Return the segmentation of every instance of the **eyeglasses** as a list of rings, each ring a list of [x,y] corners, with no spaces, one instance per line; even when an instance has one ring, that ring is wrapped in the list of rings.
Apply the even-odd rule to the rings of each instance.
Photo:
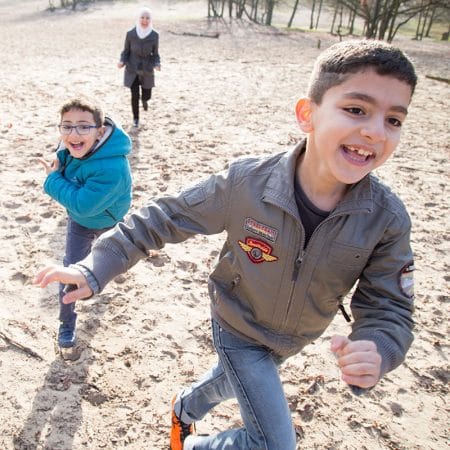
[[[85,124],[77,125],[73,125],[59,124],[58,128],[61,134],[66,135],[70,135],[73,129],[75,129],[76,133],[79,135],[88,135],[93,128],[99,128],[98,126],[94,125],[83,125]]]

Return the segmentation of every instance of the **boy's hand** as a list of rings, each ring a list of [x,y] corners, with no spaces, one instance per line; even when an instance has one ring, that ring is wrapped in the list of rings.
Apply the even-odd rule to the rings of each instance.
[[[365,388],[373,387],[378,381],[380,376],[382,359],[374,342],[366,340],[351,341],[346,336],[333,336],[331,340],[331,350],[337,357],[337,361],[342,373],[342,380],[348,384]]]
[[[38,158],[38,160],[44,167],[46,171],[47,175],[59,169],[59,162],[57,158],[54,159],[50,164],[42,158]]]
[[[124,67],[125,64],[123,62],[119,62],[118,64],[117,62],[117,67],[120,69]]]
[[[86,279],[82,273],[76,269],[59,266],[47,266],[38,273],[33,281],[33,284],[37,284],[42,288],[46,287],[49,283],[58,282],[68,285],[76,285],[77,289],[68,292],[63,298],[63,303],[68,304],[80,299],[85,299],[91,297],[93,293],[88,284]]]

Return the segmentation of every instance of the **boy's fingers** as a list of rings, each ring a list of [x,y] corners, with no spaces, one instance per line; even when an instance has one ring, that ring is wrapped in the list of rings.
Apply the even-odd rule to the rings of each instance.
[[[351,341],[345,336],[336,335],[331,338],[331,343],[330,348],[331,346],[331,352],[340,354],[343,350]]]
[[[49,284],[55,282],[63,282],[62,278],[59,274],[59,273],[60,272],[53,268],[50,268],[44,272],[42,275],[40,279],[40,284],[39,282],[40,287],[44,288],[45,287]]]
[[[343,374],[350,376],[355,376],[372,375],[377,374],[379,366],[381,359],[378,359],[375,354],[373,357],[364,360],[356,361],[351,363],[345,364],[339,364],[341,370]]]
[[[48,266],[46,267],[40,271],[38,273],[33,280],[33,284],[34,284],[40,285],[40,287],[44,287],[49,283],[47,282],[44,284],[43,285],[43,281],[46,276],[50,271],[54,269],[54,266]]]
[[[354,376],[350,376],[343,374],[342,375],[342,380],[348,384],[354,386],[356,386],[362,388],[368,388],[372,387],[377,383],[378,379],[378,378],[372,375]]]
[[[368,352],[377,351],[376,345],[373,341],[365,340],[360,340],[352,341],[344,336],[333,336],[331,343],[331,350],[339,356],[342,356],[357,352]]]
[[[65,284],[70,284],[77,285],[78,287],[86,285],[86,281],[84,277],[80,272],[75,269],[66,268],[58,266],[50,266],[46,267],[38,273],[33,283],[38,285],[43,288],[49,284],[55,282],[59,282]]]
[[[343,355],[338,358],[338,363],[341,367],[354,365],[364,363],[376,365],[381,363],[381,355],[375,350],[377,349],[373,349],[368,351],[358,351],[347,353]]]
[[[92,296],[92,292],[90,288],[87,286],[82,286],[82,287],[71,291],[64,296],[62,300],[63,303],[66,304],[74,303],[75,301],[88,298]]]
[[[61,301],[65,304],[72,303],[80,299],[86,299],[91,297],[93,293],[82,273],[75,269],[59,266],[47,266],[38,273],[33,281],[33,283],[38,285],[43,288],[49,284],[55,282],[66,284],[65,292],[67,292]]]
[[[348,354],[360,352],[376,352],[377,350],[376,344],[372,341],[366,340],[358,340],[356,341],[349,341],[348,345],[345,346],[343,354],[347,355]]]

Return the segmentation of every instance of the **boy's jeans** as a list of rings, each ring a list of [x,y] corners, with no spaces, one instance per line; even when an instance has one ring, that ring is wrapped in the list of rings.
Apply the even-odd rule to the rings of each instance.
[[[224,400],[234,397],[238,400],[244,427],[225,431],[213,436],[189,436],[184,443],[184,450],[226,449],[231,450],[261,449],[270,450],[295,450],[296,442],[291,416],[278,372],[278,367],[282,360],[271,353],[267,348],[250,343],[224,330],[214,319],[212,325],[214,344],[219,356],[219,361],[202,379],[180,394],[175,403],[175,412],[178,416],[182,408],[181,420],[188,423],[199,420],[212,408]]]
[[[65,256],[64,254],[63,265],[66,267],[83,259],[90,253],[91,247],[95,239],[108,229],[89,229],[78,224],[69,217],[67,223]],[[70,325],[75,326],[76,318],[77,316],[75,312],[75,303],[67,304],[62,304],[62,297],[66,294],[63,292],[65,285],[60,284],[59,291],[60,312],[59,316],[59,320],[66,322]]]

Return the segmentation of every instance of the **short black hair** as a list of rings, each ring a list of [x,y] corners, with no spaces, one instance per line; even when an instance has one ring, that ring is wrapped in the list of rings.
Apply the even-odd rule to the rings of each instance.
[[[373,69],[377,74],[391,76],[408,84],[411,88],[411,95],[413,94],[417,83],[417,78],[413,64],[403,51],[385,42],[374,40],[350,40],[334,44],[318,56],[309,82],[308,95],[316,104],[320,104],[325,93],[331,88],[345,82],[349,75],[369,69]]]

